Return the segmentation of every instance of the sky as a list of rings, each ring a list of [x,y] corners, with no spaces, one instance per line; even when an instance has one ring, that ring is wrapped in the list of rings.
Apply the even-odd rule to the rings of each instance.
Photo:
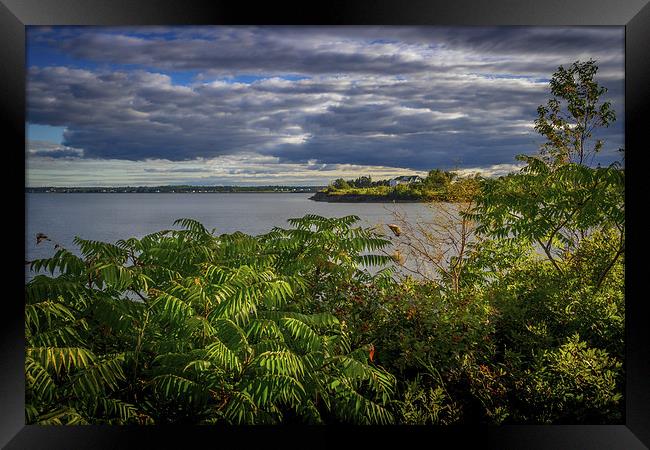
[[[597,135],[606,143],[594,163],[607,164],[619,159],[617,149],[624,147],[624,27],[477,27],[315,26],[87,27],[31,27],[27,28],[26,186],[121,186],[182,184],[203,185],[323,185],[339,177],[350,179],[369,174],[374,179],[425,173],[432,168],[496,177],[517,169],[516,154],[535,154],[544,140],[534,129],[537,107],[550,99],[549,80],[558,67],[595,58],[599,69],[595,79],[609,90],[604,98],[612,103],[618,120]]]

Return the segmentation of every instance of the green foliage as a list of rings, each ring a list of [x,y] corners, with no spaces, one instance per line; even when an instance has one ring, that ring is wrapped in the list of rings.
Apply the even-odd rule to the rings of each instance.
[[[593,169],[584,165],[588,142],[595,128],[607,126],[616,119],[608,101],[598,106],[599,97],[607,91],[593,80],[598,68],[593,60],[583,63],[578,61],[568,69],[560,67],[551,80],[550,87],[554,98],[549,100],[548,107],[539,106],[535,129],[547,138],[539,156],[519,155],[518,159],[527,163],[520,172],[495,180],[486,181],[472,217],[481,223],[477,232],[501,239],[515,238],[538,244],[557,271],[562,271],[562,260],[567,252],[573,251],[584,237],[595,231],[616,228],[618,232],[616,250],[601,274],[599,284],[624,250],[624,172],[616,163],[606,168]],[[559,100],[566,100],[568,113],[562,113]],[[602,146],[602,141],[596,141],[592,152],[597,152]]]
[[[620,408],[622,397],[620,385],[622,381],[621,371],[622,363],[603,350],[591,348],[575,334],[557,349],[542,352],[533,368],[529,369],[522,380],[520,390],[523,400],[530,403],[529,411],[534,412],[534,416],[524,418],[542,423],[605,423],[620,422],[622,418]]]
[[[605,282],[599,286],[600,266],[607,263],[613,252],[605,235],[599,233],[583,241],[574,256],[568,261],[564,261],[565,270],[561,275],[543,262],[532,260],[519,264],[492,286],[489,292],[504,312],[503,316],[508,318],[508,323],[503,328],[509,333],[527,333],[523,328],[532,327],[539,330],[544,329],[559,341],[576,332],[588,340],[593,345],[613,350],[622,355],[623,343],[624,293],[622,275],[624,268],[620,258],[609,272]],[[539,345],[542,334],[530,338]],[[585,265],[585,257],[589,258],[590,263]],[[523,344],[518,342],[518,348]]]
[[[553,97],[546,105],[539,106],[537,110],[538,116],[535,122],[535,129],[547,139],[541,150],[542,155],[553,164],[562,164],[570,162],[581,164],[589,162],[585,159],[600,151],[604,143],[598,139],[590,149],[586,141],[592,137],[593,131],[598,127],[607,127],[617,118],[610,102],[599,103],[601,96],[607,92],[606,88],[599,85],[594,79],[598,69],[593,59],[586,62],[577,61],[568,68],[560,66],[551,79],[550,86]]]
[[[483,194],[477,198],[477,205],[470,217],[481,222],[476,232],[500,239],[519,239],[525,242],[537,244],[557,271],[563,271],[560,260],[568,253],[575,250],[582,239],[598,230],[611,229],[619,230],[616,239],[618,251],[622,252],[624,247],[624,172],[616,166],[594,169],[572,163],[553,167],[538,157],[520,157],[528,163],[519,173],[485,183]]]
[[[371,277],[359,267],[387,262],[388,258],[366,252],[383,248],[388,242],[369,230],[351,227],[359,219],[353,216],[331,219],[313,215],[289,220],[294,229],[275,229],[267,235],[252,237],[239,233],[215,236],[191,218],[177,221],[182,230],[169,230],[112,244],[76,239],[84,259],[60,249],[53,258],[32,263],[34,269],[46,268],[57,277],[38,276],[27,285],[26,328],[28,339],[26,367],[27,387],[27,415],[29,423],[276,423],[286,420],[313,423],[345,421],[364,424],[393,422],[393,416],[386,408],[393,392],[394,377],[369,361],[367,350],[353,350],[346,327],[331,314],[302,312],[307,299],[316,297],[320,286],[345,278]]]
[[[354,180],[351,184],[356,187],[361,188],[368,187],[372,186],[372,180],[370,176],[361,176]]]
[[[411,381],[407,381],[402,399],[398,407],[400,422],[407,425],[449,425],[458,422],[460,418],[460,409],[458,405],[451,401],[447,392],[440,386],[433,387],[426,385],[420,377],[417,377]]]
[[[438,190],[447,189],[448,187],[456,176],[456,174],[452,172],[446,172],[439,169],[434,169],[429,171],[427,176],[424,181],[425,186],[431,189]]]
[[[537,128],[548,140],[539,156],[519,156],[526,166],[518,173],[492,180],[470,179],[464,187],[470,192],[457,198],[471,198],[477,203],[463,214],[464,219],[477,223],[477,234],[463,260],[459,289],[450,289],[450,280],[443,278],[428,283],[405,278],[395,285],[371,286],[355,283],[340,285],[327,295],[323,309],[333,311],[348,324],[356,342],[362,345],[373,344],[376,359],[401,381],[397,387],[398,399],[392,406],[400,423],[610,423],[620,421],[622,413],[625,218],[624,203],[624,171],[616,164],[602,169],[583,165],[586,156],[603,146],[598,142],[588,150],[588,141],[595,126],[607,126],[615,119],[608,102],[596,107],[603,90],[594,83],[595,65],[577,63],[568,70],[560,69],[550,84],[555,97],[546,109],[540,108]],[[439,171],[432,171],[421,192],[435,185],[449,200],[451,186],[463,186]],[[562,118],[558,98],[566,100],[573,123]],[[398,186],[395,190],[415,192],[416,187]]]
[[[261,236],[260,239],[275,256],[278,269],[286,273],[299,274],[307,293],[303,298],[308,301],[312,299],[317,301],[327,286],[335,286],[344,280],[355,278],[369,279],[369,273],[362,270],[369,267],[385,265],[392,261],[389,256],[373,253],[386,247],[391,242],[373,230],[351,226],[361,219],[356,216],[347,216],[339,218],[329,218],[313,215],[307,215],[302,218],[288,220],[296,228],[287,230],[275,228],[271,233]]]
[[[372,182],[369,177],[361,177],[355,180],[347,180],[339,179],[332,183],[323,192],[332,197],[341,196],[355,196],[372,200],[416,201],[421,202],[466,202],[471,200],[480,192],[481,178],[477,176],[459,178],[454,172],[447,172],[436,169],[430,171],[423,183],[399,184],[393,187],[389,187],[389,180],[384,180],[380,182]]]
[[[335,189],[348,189],[350,188],[350,184],[345,180],[341,178],[338,179],[337,179],[332,183],[332,187]]]

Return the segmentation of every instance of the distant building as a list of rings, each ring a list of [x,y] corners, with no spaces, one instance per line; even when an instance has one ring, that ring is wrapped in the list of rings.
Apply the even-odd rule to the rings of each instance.
[[[390,187],[394,187],[400,184],[409,184],[420,183],[424,181],[422,177],[415,175],[413,176],[400,176],[390,180],[389,185]]]

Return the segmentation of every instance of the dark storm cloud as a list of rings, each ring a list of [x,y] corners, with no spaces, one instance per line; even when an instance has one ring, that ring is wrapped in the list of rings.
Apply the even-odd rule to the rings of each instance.
[[[120,64],[133,64],[167,70],[193,70],[213,72],[296,73],[316,74],[327,73],[365,73],[402,74],[424,71],[445,71],[452,67],[465,68],[472,67],[492,70],[498,67],[504,71],[547,73],[549,56],[560,64],[571,61],[565,58],[587,52],[608,65],[610,60],[623,61],[623,27],[348,27],[236,27],[152,28],[147,32],[147,28],[73,28],[33,34],[34,39],[44,41],[77,58]],[[483,56],[469,65],[461,58],[443,63],[427,57],[426,50],[442,49]],[[503,61],[506,56],[515,56],[515,61]],[[516,61],[523,57],[527,60],[523,65]]]
[[[275,153],[279,155],[281,162],[297,161],[303,163],[305,154],[318,155],[320,162],[329,163],[351,160],[368,165],[379,165],[408,167],[423,170],[434,167],[444,168],[486,166],[506,161],[512,162],[512,155],[524,152],[530,145],[530,138],[505,138],[481,136],[479,132],[470,138],[455,134],[421,133],[416,135],[398,136],[388,140],[382,137],[349,136],[342,145],[340,136],[319,136],[299,147],[285,145],[278,148]]]
[[[78,58],[122,64],[132,64],[170,70],[197,70],[218,73],[248,72],[253,73],[326,73],[349,72],[372,73],[376,72],[394,74],[426,70],[428,66],[424,61],[410,61],[397,54],[379,54],[338,51],[335,47],[323,49],[316,46],[304,46],[290,38],[276,39],[265,30],[241,30],[233,34],[227,33],[208,39],[182,39],[170,41],[165,39],[153,39],[101,33],[84,33],[77,37],[61,42],[60,49]]]
[[[404,167],[423,170],[432,167],[472,167],[513,162],[514,154],[534,152],[541,141],[532,128],[536,107],[548,98],[548,80],[559,65],[593,57],[599,61],[599,78],[610,90],[608,96],[618,111],[619,123],[604,132],[608,153],[622,145],[623,28],[577,28],[300,27],[200,27],[196,28],[140,28],[136,29],[68,28],[53,31],[32,29],[27,37],[43,45],[49,45],[77,59],[118,65],[116,71],[101,65],[83,68],[31,66],[28,75],[28,119],[30,123],[66,127],[63,146],[83,150],[83,158],[136,160],[159,159],[183,161],[246,153],[277,157],[283,163],[327,164],[320,170],[342,163]],[[194,83],[175,84],[172,77],[154,71],[196,71]],[[267,77],[251,83],[236,82],[251,74]],[[286,78],[297,73],[302,79]]]

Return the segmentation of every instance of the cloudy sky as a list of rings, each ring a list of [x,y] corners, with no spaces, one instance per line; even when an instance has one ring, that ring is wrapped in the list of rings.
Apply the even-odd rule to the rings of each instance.
[[[619,120],[601,134],[606,145],[596,161],[605,164],[615,161],[624,141],[624,27],[239,27],[212,26],[206,27],[27,27],[27,186],[89,186],[190,184],[202,185],[259,184],[320,185],[339,177],[350,178],[368,174],[376,179],[421,172],[434,168],[499,175],[515,169],[515,154],[536,152],[543,139],[532,129],[537,107],[549,98],[548,82],[554,71],[577,60],[597,59],[597,80],[609,89],[606,98],[612,102]]]

